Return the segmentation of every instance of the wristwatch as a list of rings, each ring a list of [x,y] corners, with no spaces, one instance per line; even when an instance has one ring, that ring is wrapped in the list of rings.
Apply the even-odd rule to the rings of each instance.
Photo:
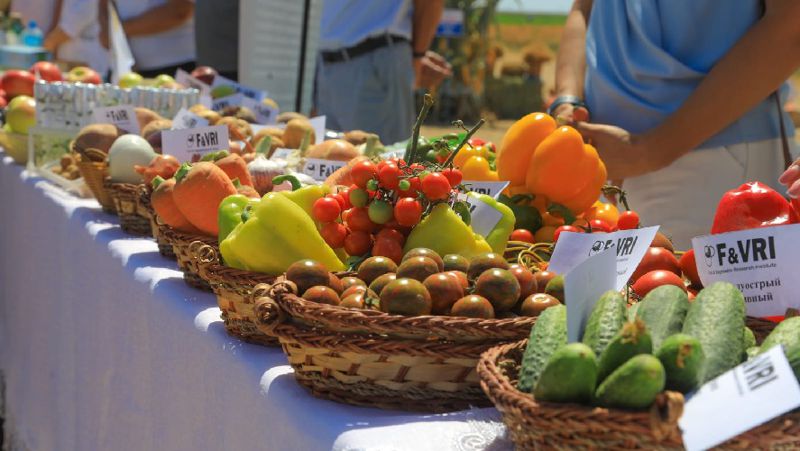
[[[557,107],[563,104],[567,103],[577,107],[582,107],[588,110],[588,108],[581,98],[573,95],[561,95],[556,98],[550,105],[547,110],[547,114],[552,116]]]

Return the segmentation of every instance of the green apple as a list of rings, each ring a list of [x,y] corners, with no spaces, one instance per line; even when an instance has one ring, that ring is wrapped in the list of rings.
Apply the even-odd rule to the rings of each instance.
[[[139,74],[134,72],[130,72],[121,76],[117,84],[122,88],[131,88],[140,85],[144,81],[143,77]]]
[[[165,74],[159,74],[155,79],[155,86],[158,87],[163,87],[166,85],[170,85],[176,82],[174,78],[172,76]]]
[[[33,98],[25,95],[20,95],[11,100],[6,110],[6,121],[11,130],[16,133],[27,134],[29,129],[36,124],[36,103]]]
[[[221,85],[214,87],[211,91],[211,95],[213,99],[216,99],[232,95],[236,93],[236,89],[230,85]]]

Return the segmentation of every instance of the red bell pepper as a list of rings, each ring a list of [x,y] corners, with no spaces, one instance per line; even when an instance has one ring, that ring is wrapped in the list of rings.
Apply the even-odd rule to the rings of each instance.
[[[713,234],[764,227],[798,223],[798,215],[787,200],[780,194],[768,186],[756,181],[743,184],[736,189],[726,192],[721,199],[716,210],[711,232]]]

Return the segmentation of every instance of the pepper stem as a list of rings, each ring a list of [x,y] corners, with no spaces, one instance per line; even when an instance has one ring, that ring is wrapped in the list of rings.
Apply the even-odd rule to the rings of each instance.
[[[404,159],[409,166],[415,161],[421,127],[429,112],[434,103],[433,97],[430,94],[426,93],[423,99],[423,105],[417,118],[412,131],[411,143],[410,148],[405,152]]]
[[[151,182],[151,186],[153,189],[157,189],[159,185],[165,181],[165,179],[164,178],[160,176],[156,176]]]
[[[175,175],[176,182],[180,182],[187,176],[191,169],[191,164],[187,163],[183,163],[178,170]]]
[[[273,185],[277,185],[287,181],[292,185],[292,191],[296,191],[302,187],[302,185],[296,176],[287,174],[274,177],[272,181]]]
[[[454,159],[458,153],[467,143],[471,138],[484,124],[486,122],[485,119],[481,118],[476,125],[469,129],[459,144],[453,152],[451,152],[447,159],[443,164],[442,167],[446,167],[452,164]]]
[[[266,156],[264,157],[269,157],[270,149],[271,151],[272,139],[273,138],[271,135],[267,135],[258,142],[256,149],[256,154],[260,154]]]
[[[238,189],[242,187],[242,185],[240,179],[237,177],[232,180],[234,187]]]

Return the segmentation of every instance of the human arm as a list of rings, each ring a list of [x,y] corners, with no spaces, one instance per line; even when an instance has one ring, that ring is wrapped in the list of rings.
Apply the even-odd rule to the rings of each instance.
[[[800,65],[800,28],[796,27],[800,16],[800,3],[795,0],[766,0],[767,7],[764,15],[716,64],[685,102],[661,124],[642,134],[631,134],[619,127],[597,124],[579,123],[578,128],[585,137],[591,139],[605,162],[611,179],[633,177],[664,168],[726,127],[775,91]]]
[[[126,34],[129,38],[133,37],[150,35],[159,33],[173,29],[181,25],[193,17],[194,11],[194,2],[191,0],[169,0],[164,4],[153,8],[136,17],[128,19],[123,21],[123,28]]]
[[[55,53],[59,46],[68,41],[78,36],[97,19],[100,0],[63,0],[57,24],[46,36],[44,42],[44,46],[50,53]]]
[[[440,21],[444,6],[444,0],[414,0],[413,22],[412,29],[412,47],[414,54],[413,62],[417,85],[421,87],[430,88],[437,85],[444,78],[452,74],[450,64],[442,57],[436,53],[428,50],[435,36],[438,25]]]
[[[556,96],[568,95],[583,98],[585,69],[586,65],[585,49],[586,45],[586,34],[593,0],[575,0],[567,16],[559,48],[556,64]],[[573,118],[574,105],[570,103],[563,103],[554,110],[554,115],[563,117],[571,123]]]

